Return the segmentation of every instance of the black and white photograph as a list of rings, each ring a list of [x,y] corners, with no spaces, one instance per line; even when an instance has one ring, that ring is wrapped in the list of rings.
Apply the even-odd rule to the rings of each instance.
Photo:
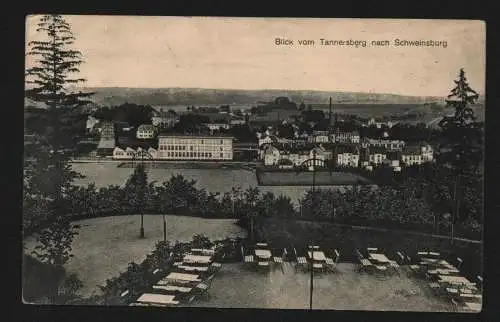
[[[141,306],[168,311],[171,307],[324,310],[439,312],[479,313],[483,303],[484,143],[486,62],[486,23],[478,20],[147,16],[46,14],[26,16],[22,233],[22,299],[24,304],[45,305]]]

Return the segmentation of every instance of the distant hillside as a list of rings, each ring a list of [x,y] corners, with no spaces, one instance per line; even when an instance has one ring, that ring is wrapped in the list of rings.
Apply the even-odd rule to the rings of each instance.
[[[255,105],[263,101],[270,101],[280,96],[285,96],[295,102],[303,102],[307,104],[322,103],[327,103],[331,96],[334,103],[373,103],[396,104],[413,104],[433,102],[442,102],[444,98],[438,97],[424,97],[406,96],[391,94],[342,92],[310,91],[274,90],[238,90],[216,89],[182,88],[165,88],[161,89],[145,88],[88,88],[85,90],[96,92],[93,99],[97,104],[110,106],[122,104],[126,102],[144,105],[199,105],[242,104]]]

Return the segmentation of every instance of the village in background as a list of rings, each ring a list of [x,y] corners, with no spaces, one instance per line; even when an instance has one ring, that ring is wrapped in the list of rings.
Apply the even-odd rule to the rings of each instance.
[[[361,168],[372,171],[374,167],[389,166],[397,173],[403,167],[423,164],[434,160],[434,151],[440,143],[436,124],[445,116],[453,116],[453,111],[446,110],[443,102],[412,104],[356,103],[308,104],[293,102],[287,97],[277,97],[273,101],[252,105],[186,106],[156,106],[127,103],[117,106],[101,106],[94,103],[82,108],[82,121],[78,126],[84,126],[74,157],[78,160],[157,160],[224,161],[255,162],[270,168],[290,169],[299,166],[312,157],[313,150],[318,160],[317,166],[325,165],[326,161],[346,171],[350,168]],[[28,145],[34,131],[30,129],[32,123],[34,127],[45,111],[32,102],[27,101],[25,116],[25,141]],[[476,108],[480,117],[484,112],[479,104]]]

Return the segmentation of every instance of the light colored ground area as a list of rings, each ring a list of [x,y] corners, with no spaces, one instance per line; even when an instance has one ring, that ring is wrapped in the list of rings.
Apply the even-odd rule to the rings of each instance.
[[[153,249],[156,242],[163,239],[163,225],[162,216],[144,215],[145,239],[139,239],[140,215],[132,216],[124,216],[97,218],[79,221],[74,223],[82,226],[72,244],[74,257],[67,264],[68,271],[76,273],[83,283],[85,287],[80,291],[83,296],[91,295],[93,291],[98,291],[98,285],[104,285],[106,279],[117,276],[124,271],[130,262],[141,263]],[[168,216],[167,217],[167,240],[172,242],[179,241],[190,241],[194,234],[203,234],[212,240],[240,236],[244,237],[246,233],[230,219],[209,219],[181,216]],[[30,238],[25,242],[28,251],[34,248],[34,238]]]
[[[340,273],[316,276],[314,280],[313,309],[347,310],[406,311],[453,311],[454,307],[449,300],[438,298],[432,294],[426,285],[422,285],[420,281],[408,278],[405,273],[381,279],[371,275],[357,273],[354,264],[344,263],[338,263]],[[214,280],[207,299],[201,298],[194,301],[190,306],[203,307],[234,308],[269,308],[292,309],[309,309],[309,287],[310,275],[304,272],[295,272],[292,263],[285,263],[284,273],[280,270],[275,270],[267,274],[250,271],[241,264],[225,264]]]

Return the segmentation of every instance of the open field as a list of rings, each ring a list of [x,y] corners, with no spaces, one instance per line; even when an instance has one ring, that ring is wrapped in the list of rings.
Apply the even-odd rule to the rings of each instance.
[[[452,312],[456,310],[449,300],[436,297],[424,283],[412,278],[408,278],[404,272],[400,275],[378,277],[357,272],[355,264],[347,263],[338,263],[339,273],[316,275],[314,279],[313,309],[340,310],[411,311],[421,311]],[[295,271],[293,263],[285,262],[283,271],[278,269],[272,271],[268,273],[250,271],[240,263],[234,264],[224,264],[222,268],[213,281],[207,298],[196,299],[190,306],[197,307],[240,308],[305,309],[309,309],[309,286],[310,276],[307,272]]]
[[[302,172],[298,173],[290,171],[289,172],[263,171],[257,171],[257,176],[259,184],[263,186],[283,186],[281,185],[289,186],[293,185],[310,187],[313,179],[313,175],[312,172]],[[329,185],[334,186],[341,185],[339,186],[358,184],[369,184],[370,181],[358,175],[346,172],[339,172],[317,171],[315,180],[316,184],[325,186]]]
[[[244,169],[181,169],[177,166],[164,168],[148,168],[148,181],[155,181],[159,184],[170,179],[174,175],[180,174],[189,180],[197,180],[197,188],[202,188],[209,192],[220,193],[230,192],[232,187],[238,187],[245,189],[252,187],[258,187],[263,193],[267,192],[271,192],[278,196],[283,195],[290,197],[293,203],[298,204],[298,200],[311,188],[308,186],[259,186],[255,172]],[[110,185],[116,185],[123,186],[128,178],[133,172],[133,168],[123,167],[117,167],[120,162],[107,162],[103,163],[78,163],[72,164],[72,168],[86,176],[86,178],[75,180],[75,185],[87,185],[91,183],[95,183],[96,187],[102,187]],[[346,187],[340,186],[323,186],[323,188],[334,189],[343,189]]]
[[[69,272],[76,273],[83,283],[82,295],[87,296],[91,295],[94,291],[98,292],[98,285],[103,285],[107,279],[117,276],[126,269],[130,262],[141,263],[154,248],[155,243],[163,239],[163,230],[162,215],[144,215],[145,239],[139,239],[140,215],[127,216],[107,217],[82,220],[74,223],[81,226],[79,233],[75,238],[72,245],[74,257],[68,263],[66,267]],[[246,232],[234,224],[235,220],[227,219],[209,219],[181,216],[169,216],[167,218],[167,240],[173,243],[177,240],[183,242],[190,241],[194,234],[203,234],[212,239],[223,239],[227,237],[245,236]],[[35,239],[31,237],[26,240],[27,251],[33,250]]]

